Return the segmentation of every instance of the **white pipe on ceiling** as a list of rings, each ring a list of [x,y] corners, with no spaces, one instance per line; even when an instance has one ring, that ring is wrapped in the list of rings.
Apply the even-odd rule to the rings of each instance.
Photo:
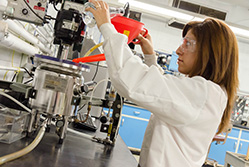
[[[46,47],[48,47],[52,44],[48,43],[48,42],[45,38],[39,35],[37,37],[39,41],[43,43]]]
[[[40,31],[39,30],[34,24],[29,24],[29,26],[30,26],[34,29],[34,33],[33,36],[38,39],[38,41],[42,43],[43,44],[45,48],[49,49],[50,52],[51,50],[51,48],[53,44],[53,40],[52,42],[53,38],[52,37],[48,37],[46,36]],[[24,27],[23,23],[17,20],[14,20],[17,25],[21,27]],[[36,35],[35,31],[39,32]]]
[[[49,34],[48,33],[49,37],[43,34],[46,32],[41,32],[43,31],[34,25],[35,24],[30,24],[38,33],[39,35],[47,41],[47,43],[51,43],[52,39],[51,40],[51,35]],[[45,28],[45,27],[44,26],[44,28]]]
[[[49,37],[53,38],[54,34],[54,29],[51,30],[49,26],[48,27],[49,23],[45,24],[44,23],[43,27],[37,27],[46,33]]]
[[[39,49],[31,45],[17,37],[10,33],[7,34],[7,30],[8,24],[2,21],[0,21],[0,45],[1,45],[7,48],[10,48],[19,52],[22,53],[29,55],[33,55],[39,53]]]
[[[0,40],[0,45],[4,46],[8,48],[10,48],[19,52],[22,53],[29,55],[33,55],[39,53],[39,49],[29,44],[17,37],[9,33],[8,36],[1,39]]]
[[[51,50],[45,47],[44,44],[41,43],[36,37],[31,34],[25,29],[21,26],[16,23],[12,20],[7,20],[4,22],[7,22],[9,26],[10,30],[14,31],[17,35],[19,35],[29,42],[33,44],[42,50],[42,51],[51,55],[52,54]]]
[[[38,53],[39,53],[39,49],[29,44],[17,37],[9,33],[8,36],[1,39],[0,40],[0,45],[4,46],[8,48],[10,48],[19,52],[22,53],[29,55],[34,55]]]

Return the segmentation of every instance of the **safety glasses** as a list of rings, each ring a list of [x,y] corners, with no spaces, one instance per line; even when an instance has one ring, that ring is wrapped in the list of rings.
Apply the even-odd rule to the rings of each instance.
[[[182,42],[180,47],[182,48],[180,49],[184,52],[194,52],[195,50],[196,41],[192,39],[190,39],[186,37],[184,37],[183,39],[182,37]]]

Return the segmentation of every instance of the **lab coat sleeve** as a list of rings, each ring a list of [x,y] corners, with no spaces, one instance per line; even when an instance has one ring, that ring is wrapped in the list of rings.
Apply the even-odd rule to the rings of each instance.
[[[152,113],[163,121],[174,126],[182,126],[190,123],[198,117],[202,108],[203,108],[207,98],[207,83],[205,79],[201,77],[195,77],[191,78],[185,77],[180,78],[170,75],[163,76],[158,68],[154,65],[148,66],[144,64],[139,57],[133,55],[127,43],[127,37],[124,35],[117,32],[111,23],[101,25],[100,30],[105,40],[103,46],[110,78],[113,85],[120,95],[132,101],[142,107],[152,112]]]
[[[164,70],[157,64],[157,59],[156,55],[152,54],[151,55],[145,54],[144,57],[144,62],[147,66],[151,67],[149,66],[155,65],[157,68],[158,66],[158,68],[162,74],[164,74]]]

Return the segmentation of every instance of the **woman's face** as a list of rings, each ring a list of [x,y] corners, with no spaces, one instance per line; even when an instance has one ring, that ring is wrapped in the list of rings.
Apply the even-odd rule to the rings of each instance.
[[[197,43],[195,36],[193,35],[191,30],[189,30],[186,35],[183,39],[182,44],[180,45],[176,51],[177,55],[179,56],[178,61],[178,71],[181,73],[188,75],[191,71],[197,57],[197,50],[196,41]]]

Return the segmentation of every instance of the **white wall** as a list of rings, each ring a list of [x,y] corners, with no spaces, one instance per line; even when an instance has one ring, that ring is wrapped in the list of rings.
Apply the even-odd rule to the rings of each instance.
[[[249,95],[249,43],[241,42],[237,43],[239,44],[239,78],[240,86],[240,90],[244,92],[248,92]]]
[[[167,25],[167,21],[166,19],[164,20],[156,19],[155,17],[151,17],[147,15],[142,15],[141,23],[142,21],[145,25],[145,29],[146,27],[148,29],[150,34],[151,34],[155,50],[165,51],[167,53],[171,53],[178,48],[179,44],[180,44],[182,35],[181,36],[182,31],[179,29],[174,28],[170,27]]]

